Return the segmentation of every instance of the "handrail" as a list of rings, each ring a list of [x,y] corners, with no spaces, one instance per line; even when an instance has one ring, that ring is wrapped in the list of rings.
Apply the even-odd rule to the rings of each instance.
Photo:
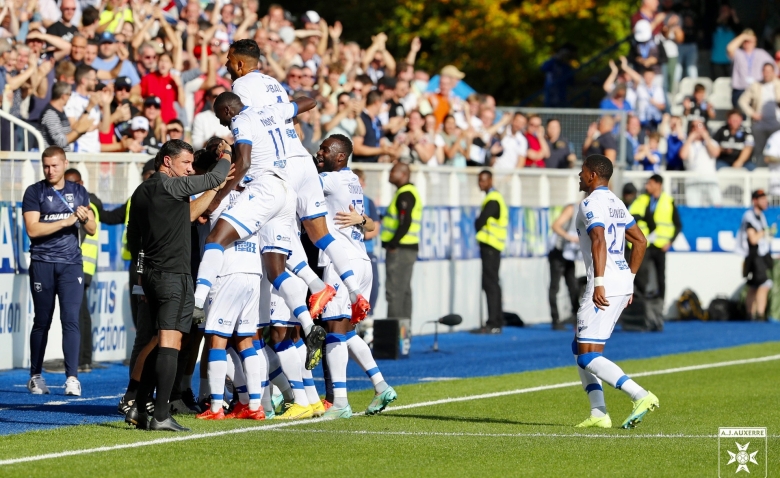
[[[0,109],[0,119],[4,119],[30,133],[34,136],[38,143],[40,148],[44,143],[43,138],[40,132],[30,124]],[[11,129],[10,140],[10,148],[13,152],[15,144],[15,137],[13,129]],[[25,153],[30,150],[26,133],[24,139]]]

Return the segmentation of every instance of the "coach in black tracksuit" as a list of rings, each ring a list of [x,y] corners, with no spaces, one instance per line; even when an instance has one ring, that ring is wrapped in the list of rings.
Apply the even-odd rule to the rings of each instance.
[[[132,195],[128,232],[128,247],[131,252],[143,252],[143,268],[141,282],[153,322],[157,325],[159,347],[149,355],[145,364],[155,364],[157,390],[154,417],[148,425],[150,430],[189,431],[170,417],[168,403],[177,369],[177,360],[183,334],[190,332],[194,302],[194,292],[191,276],[191,221],[204,211],[191,211],[190,196],[207,191],[201,198],[205,210],[216,191],[222,187],[230,167],[229,153],[224,154],[213,171],[201,176],[192,176],[193,149],[190,145],[180,140],[172,140],[165,143],[155,159],[156,174],[140,185]],[[148,380],[146,365],[137,397],[147,397],[155,382]],[[138,406],[138,427],[147,428],[145,406]]]

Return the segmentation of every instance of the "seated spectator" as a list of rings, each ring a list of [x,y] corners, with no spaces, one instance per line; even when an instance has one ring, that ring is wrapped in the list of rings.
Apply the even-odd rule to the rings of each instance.
[[[642,166],[642,171],[650,171],[657,173],[660,171],[661,155],[659,151],[660,134],[657,132],[652,132],[648,134],[648,143],[646,144],[640,145],[634,157],[635,161]]]
[[[440,142],[443,143],[444,160],[444,164],[448,166],[459,167],[465,167],[467,164],[467,157],[471,144],[472,139],[469,130],[462,130],[457,127],[454,117],[448,115],[445,119],[442,132],[439,133]]]
[[[728,44],[736,37],[736,33],[741,29],[736,12],[729,4],[721,4],[717,21],[716,26],[712,34],[712,46],[710,62],[711,68],[712,78],[727,77],[732,76],[731,66],[732,62],[727,50]]]
[[[732,103],[735,108],[739,107],[739,98],[752,83],[760,81],[762,77],[762,70],[764,65],[768,63],[774,63],[774,59],[765,50],[756,47],[757,41],[755,33],[750,29],[745,29],[742,33],[733,39],[727,46],[727,51],[729,58],[733,61],[732,76]]]
[[[65,106],[71,95],[71,88],[70,84],[63,82],[56,82],[52,89],[52,98],[50,102],[43,111],[41,118],[41,131],[44,142],[43,148],[51,146],[59,146],[68,152],[72,150],[70,145],[93,127],[93,120],[88,116],[84,116],[76,121],[72,126],[67,116],[64,111]]]
[[[684,99],[682,103],[686,119],[690,121],[691,119],[698,118],[704,122],[705,126],[710,119],[714,119],[716,113],[714,107],[707,102],[706,97],[706,90],[703,84],[696,84],[694,88],[693,95]]]
[[[552,118],[547,121],[546,134],[546,139],[549,146],[550,154],[546,161],[545,168],[562,169],[572,168],[577,159],[576,155],[573,151],[573,144],[567,139],[561,136],[561,125],[559,119]]]
[[[659,75],[659,83],[662,87],[662,81],[661,74],[662,70],[661,66],[667,62],[666,54],[662,45],[652,32],[652,28],[650,22],[644,19],[638,21],[633,28],[634,33],[630,56],[635,68],[639,73],[643,73],[648,70],[652,70],[655,74]]]
[[[721,202],[721,194],[716,172],[716,161],[720,153],[720,147],[716,141],[711,138],[708,129],[701,120],[695,119],[689,122],[687,138],[680,151],[680,157],[685,162],[686,170],[693,173],[690,178],[685,180],[685,197],[686,205],[695,207],[710,206],[719,206]]]
[[[669,118],[668,123],[668,127],[663,129],[666,134],[667,149],[666,156],[666,171],[679,171],[686,170],[683,161],[680,157],[680,151],[685,141],[686,137],[685,131],[683,127],[683,122],[681,117],[664,115]]]
[[[737,168],[744,168],[750,171],[754,170],[756,166],[751,157],[754,150],[755,142],[750,128],[743,125],[743,121],[742,116],[739,110],[732,110],[728,112],[726,125],[717,130],[713,138],[720,145],[720,154],[717,158],[716,167],[719,170],[726,167]]]
[[[645,133],[641,126],[639,119],[634,115],[632,115],[627,118],[627,122],[624,140],[625,141],[626,157],[626,163],[628,167],[632,167],[636,162],[636,155],[639,147],[645,143]]]
[[[502,153],[493,159],[492,167],[505,170],[524,168],[526,164],[526,160],[528,152],[528,141],[525,135],[525,131],[527,124],[527,118],[522,112],[516,112],[512,118],[510,126],[505,132],[501,140]]]
[[[405,131],[399,132],[396,136],[394,143],[398,152],[398,160],[407,164],[418,163],[430,166],[435,166],[443,162],[443,158],[438,158],[435,136],[425,130],[425,120],[418,111],[412,111],[409,115],[408,125]]]
[[[761,81],[753,82],[741,96],[739,100],[739,105],[743,112],[753,120],[751,126],[755,144],[754,152],[757,166],[764,166],[763,157],[763,149],[769,136],[776,131],[780,130],[780,123],[778,119],[778,109],[777,105],[780,98],[780,81],[776,74],[776,65],[774,61],[763,64],[762,75]]]
[[[205,96],[205,102],[203,110],[194,116],[191,135],[192,146],[196,150],[202,149],[210,138],[217,137],[232,141],[232,135],[229,129],[221,124],[212,109],[213,103],[217,96],[226,91],[223,86],[217,85],[207,90]]]
[[[528,117],[528,123],[527,130],[525,134],[528,143],[528,147],[526,157],[525,167],[545,168],[547,159],[550,157],[550,150],[545,138],[545,133],[540,115],[533,114]]]
[[[175,102],[182,106],[185,101],[180,75],[171,73],[173,62],[171,55],[164,53],[158,56],[157,70],[144,76],[141,82],[141,96],[146,97],[155,96],[160,99],[161,109],[161,118],[163,122],[168,122],[178,116],[175,106]]]
[[[583,159],[593,154],[599,154],[607,157],[614,163],[616,162],[618,145],[616,140],[612,132],[614,128],[614,119],[610,116],[602,116],[598,123],[591,123],[588,130],[583,146]]]

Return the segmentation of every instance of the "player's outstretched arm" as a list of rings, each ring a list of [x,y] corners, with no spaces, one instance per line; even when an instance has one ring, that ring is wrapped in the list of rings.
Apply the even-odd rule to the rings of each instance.
[[[629,264],[632,274],[636,274],[642,263],[645,253],[647,245],[647,241],[644,235],[635,222],[631,227],[626,230],[626,239],[632,246],[631,255]]]
[[[297,114],[299,114],[310,110],[316,107],[317,103],[314,99],[307,97],[301,97],[293,101],[297,106]]]
[[[606,266],[607,253],[606,242],[604,235],[604,227],[600,225],[591,228],[588,234],[591,240],[591,252],[593,261],[594,275],[594,288],[593,299],[594,305],[600,309],[604,310],[609,304],[606,298],[605,289],[603,283]]]

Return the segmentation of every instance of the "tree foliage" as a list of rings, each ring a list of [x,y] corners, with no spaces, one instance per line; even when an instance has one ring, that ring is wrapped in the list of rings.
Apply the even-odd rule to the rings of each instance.
[[[423,42],[423,48],[418,57],[418,65],[429,71],[436,71],[446,64],[454,64],[467,74],[466,81],[479,91],[493,94],[504,104],[515,102],[541,88],[543,77],[539,68],[560,46],[567,42],[577,46],[580,60],[585,60],[630,33],[629,17],[638,7],[638,1],[624,0],[345,0],[339,2],[305,1],[301,3],[316,9],[330,21],[341,20],[345,27],[345,39],[355,39],[365,46],[370,42],[370,35],[384,30],[389,36],[388,46],[398,59],[405,56],[412,38],[419,35]]]

